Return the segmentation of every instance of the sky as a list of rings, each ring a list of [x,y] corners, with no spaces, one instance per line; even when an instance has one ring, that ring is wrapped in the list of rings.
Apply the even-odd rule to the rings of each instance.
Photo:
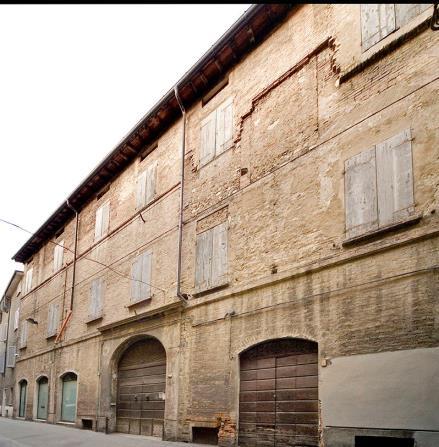
[[[32,232],[36,231],[92,170],[118,143],[139,120],[251,5],[212,5],[0,5],[0,218],[16,223]],[[0,298],[5,290],[14,270],[23,268],[22,264],[15,263],[11,258],[31,235],[0,222]]]

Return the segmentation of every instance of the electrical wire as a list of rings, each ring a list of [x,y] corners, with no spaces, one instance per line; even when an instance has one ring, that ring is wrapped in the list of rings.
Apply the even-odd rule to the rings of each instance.
[[[164,289],[139,279],[134,278],[128,275],[126,275],[116,270],[110,266],[94,259],[84,256],[79,259],[84,259],[98,264],[107,268],[115,273],[121,277],[132,280],[132,281],[136,281],[154,288],[163,292],[163,293],[167,293]],[[0,217],[0,221],[4,223],[12,226],[34,236],[35,234],[19,225],[1,218]],[[48,242],[54,245],[59,246],[73,254],[74,254],[74,251],[54,241],[50,240]]]
[[[112,265],[118,263],[136,251],[142,248],[161,237],[166,235],[177,228],[175,226],[162,233],[158,236],[150,240],[131,251],[125,254],[113,262]],[[32,312],[24,316],[26,317],[31,315],[35,315],[35,313],[44,307],[48,305],[53,301],[62,296],[65,296],[65,293],[71,290],[72,286],[63,289],[63,291],[47,300],[39,306],[35,306]],[[108,268],[106,266],[90,275],[79,281],[75,283],[75,287],[87,282],[88,280],[97,275]],[[32,293],[36,295],[40,288],[36,288]]]

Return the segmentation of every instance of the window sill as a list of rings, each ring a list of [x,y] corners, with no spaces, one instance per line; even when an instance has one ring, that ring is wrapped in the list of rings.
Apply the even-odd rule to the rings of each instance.
[[[200,297],[204,296],[208,294],[216,292],[226,288],[229,286],[229,282],[225,282],[225,283],[209,287],[210,288],[196,290],[193,294],[193,297],[197,298]]]
[[[89,316],[89,319],[85,321],[85,324],[91,324],[102,320],[103,319],[103,315],[98,315],[100,316]]]
[[[48,340],[55,338],[56,338],[57,334],[57,333],[49,335],[46,336],[46,340],[50,341]]]
[[[373,51],[373,46],[364,52],[371,51],[370,55],[366,56],[366,58],[345,71],[340,75],[336,85],[338,86],[346,82],[369,66],[373,64],[378,60],[389,54],[401,46],[407,41],[417,36],[427,29],[429,29],[431,18],[431,14],[430,16],[414,27],[389,42],[377,50]],[[386,37],[391,38],[392,34]]]
[[[152,295],[151,297],[145,298],[141,300],[134,302],[131,303],[125,306],[126,308],[130,309],[142,304],[145,304],[151,302],[152,299]]]
[[[422,213],[418,213],[413,215],[402,221],[396,222],[392,224],[354,237],[346,239],[342,242],[342,246],[345,247],[358,243],[371,240],[376,238],[384,234],[404,228],[412,226],[418,223],[422,218]]]

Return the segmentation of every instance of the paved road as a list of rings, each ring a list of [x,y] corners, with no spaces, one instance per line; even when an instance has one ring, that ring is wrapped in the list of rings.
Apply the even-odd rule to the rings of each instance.
[[[194,445],[188,443],[160,441],[155,438],[121,434],[105,434],[58,425],[26,421],[21,421],[0,417],[0,447],[22,447],[26,446],[39,447],[83,447],[87,446],[96,447],[187,447]]]

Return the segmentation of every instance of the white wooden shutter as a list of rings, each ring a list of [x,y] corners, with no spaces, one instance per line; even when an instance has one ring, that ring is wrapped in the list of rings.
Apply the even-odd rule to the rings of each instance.
[[[146,187],[145,200],[145,204],[147,204],[155,197],[156,191],[156,182],[157,168],[157,164],[158,163],[154,162],[148,168],[146,172]]]
[[[48,329],[47,334],[49,337],[55,335],[56,335],[58,327],[59,319],[59,303],[50,303],[49,307],[48,316]]]
[[[351,158],[345,162],[345,201],[346,223],[346,235],[348,239],[378,228],[377,198],[376,177],[376,171],[375,148],[372,148]]]
[[[395,222],[401,221],[408,217],[414,210],[413,178],[412,163],[411,133],[408,129],[381,143],[376,146],[377,179],[378,201],[379,226],[386,226]]]
[[[6,341],[7,337],[7,325],[6,323],[2,325],[0,329],[0,341]]]
[[[4,374],[5,373],[5,369],[6,357],[5,347],[4,346],[0,348],[0,374]]]
[[[20,346],[21,348],[26,347],[27,343],[27,339],[28,325],[26,320],[25,320],[21,322],[20,329]]]
[[[214,158],[215,154],[216,128],[216,111],[214,111],[203,120],[201,124],[201,138],[200,161],[200,165],[202,166]]]
[[[6,366],[12,368],[16,367],[15,366],[16,360],[16,355],[15,357],[16,351],[16,346],[9,346],[7,352],[7,357]]]
[[[151,295],[151,287],[150,285],[151,281],[152,259],[152,252],[145,252],[142,256],[142,272],[140,287],[141,292],[140,293],[141,299],[149,298]]]
[[[399,28],[407,24],[413,19],[431,6],[431,4],[395,4],[396,27]]]
[[[217,155],[228,149],[232,145],[233,129],[233,98],[229,98],[229,99],[219,106],[217,110],[216,123],[216,155]]]
[[[140,209],[144,207],[146,202],[146,179],[147,173],[148,172],[144,171],[143,172],[139,174],[137,178],[136,193],[136,205],[137,209]]]
[[[64,240],[62,240],[55,245],[54,250],[54,263],[53,268],[54,272],[56,272],[60,269],[61,269],[63,263],[64,245]]]
[[[101,236],[107,235],[109,227],[110,207],[110,202],[106,202],[106,203],[102,205],[102,231]]]
[[[395,8],[394,4],[361,4],[361,19],[362,41],[363,50],[366,50],[378,42],[396,29],[395,20]]]
[[[225,222],[217,226],[212,229],[213,233],[213,240],[212,247],[213,245],[212,260],[212,285],[221,285],[226,283],[228,279],[227,277],[228,263],[228,253],[227,222]]]
[[[91,284],[90,290],[91,294],[90,309],[90,317],[96,318],[102,315],[103,285],[103,278],[94,278]]]
[[[31,290],[32,286],[32,278],[33,268],[30,268],[26,273],[25,289],[25,293],[29,292]]]
[[[212,258],[213,240],[213,230],[209,230],[197,235],[196,246],[196,257],[195,280],[195,286],[201,290],[208,289],[211,284]]]
[[[133,302],[139,301],[141,296],[141,284],[138,280],[142,278],[142,260],[141,255],[135,258],[132,264],[131,275],[131,297]]]
[[[18,308],[15,312],[14,319],[14,330],[17,330],[19,326],[19,310]]]
[[[101,237],[102,233],[102,214],[103,212],[102,207],[99,207],[96,212],[95,227],[95,240],[99,239]]]

